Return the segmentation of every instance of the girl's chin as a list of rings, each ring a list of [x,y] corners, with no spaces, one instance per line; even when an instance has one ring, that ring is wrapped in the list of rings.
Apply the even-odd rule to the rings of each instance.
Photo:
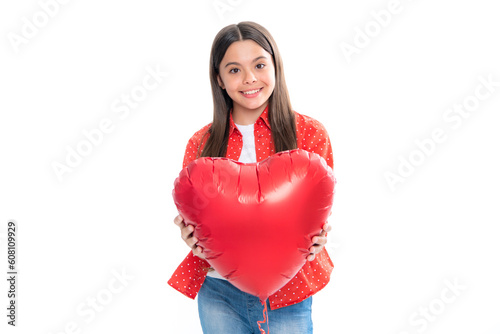
[[[261,108],[265,105],[267,101],[263,103],[247,104],[238,104],[237,107],[242,110],[246,110],[251,111],[257,110]]]
[[[267,103],[268,101],[268,99],[261,98],[255,99],[248,99],[244,97],[242,99],[238,99],[237,104],[241,106],[242,107],[249,109],[257,109],[261,107]]]

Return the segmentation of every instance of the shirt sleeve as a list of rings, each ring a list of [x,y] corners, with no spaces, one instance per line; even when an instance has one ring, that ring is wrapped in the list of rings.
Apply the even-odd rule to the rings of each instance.
[[[196,157],[199,145],[193,137],[191,138],[190,138],[186,146],[185,152],[183,160],[183,164],[182,168],[185,168],[190,163],[196,159]]]
[[[330,139],[328,134],[326,130],[322,124],[318,122],[319,126],[317,133],[316,140],[312,144],[312,151],[318,154],[324,158],[329,166],[333,169],[334,167],[334,162],[332,148]]]
[[[333,171],[334,165],[333,155],[330,138],[326,129],[322,123],[310,117],[303,115],[299,117],[303,117],[303,121],[298,127],[298,147],[317,154],[324,158],[328,166],[330,166]],[[329,235],[325,232],[325,236]],[[324,249],[322,252],[327,250]]]
[[[186,287],[187,285],[189,290],[191,286],[195,287],[203,282],[205,276],[210,265],[206,260],[201,259],[189,252],[189,253],[174,274],[171,281],[174,282],[174,277],[183,277],[183,279],[189,280],[189,284],[185,284],[183,289],[180,284],[175,285],[171,284],[175,288],[193,298],[197,294],[189,294],[193,291],[187,292]],[[204,128],[195,133],[188,141],[185,151],[183,162],[183,169],[193,161],[197,159],[198,147],[200,146],[201,140],[207,128],[206,126]],[[181,270],[191,264],[193,264],[193,275],[190,276],[185,274],[185,270]],[[207,141],[204,138],[204,143]]]
[[[316,153],[323,157],[328,165],[333,169],[334,167],[334,162],[331,142],[327,131],[322,123],[310,117],[300,115],[305,119],[303,123],[299,125],[298,134],[299,143],[298,147],[306,150],[310,152]]]
[[[202,149],[208,138],[208,135],[204,137],[205,132],[209,129],[210,124],[197,131],[188,141],[185,151],[183,162],[183,168],[184,168],[197,158],[198,149],[201,144],[203,138],[203,144],[201,148]],[[201,154],[201,149],[200,152]]]

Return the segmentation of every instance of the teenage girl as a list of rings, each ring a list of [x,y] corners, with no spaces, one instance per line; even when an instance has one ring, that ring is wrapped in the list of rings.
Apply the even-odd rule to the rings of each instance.
[[[225,157],[246,163],[259,162],[277,152],[299,148],[321,155],[333,169],[333,156],[328,133],[320,122],[292,110],[284,77],[282,60],[274,39],[265,28],[253,22],[242,22],[224,27],[215,37],[210,54],[210,76],[214,106],[213,121],[195,133],[188,142],[184,157],[183,168],[198,157]],[[179,215],[173,220],[181,229],[181,237],[192,250],[174,273],[169,281],[170,285],[190,298],[198,297],[198,307],[201,326],[205,334],[222,334],[259,333],[257,321],[262,320],[262,305],[257,297],[241,291],[212,269],[204,257],[203,249],[197,245],[198,240],[193,235],[194,227],[184,225],[183,218]],[[292,280],[267,299],[269,332],[273,334],[303,334],[312,333],[312,322],[311,315],[312,295],[322,289],[329,281],[333,264],[324,246],[327,241],[326,234],[332,228],[326,222],[320,234],[312,238],[313,245],[307,258],[307,262]]]

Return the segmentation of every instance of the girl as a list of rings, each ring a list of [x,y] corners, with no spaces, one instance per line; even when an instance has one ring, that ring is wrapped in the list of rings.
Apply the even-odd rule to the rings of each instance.
[[[210,58],[210,76],[214,106],[213,121],[194,134],[188,142],[184,157],[183,168],[198,157],[225,157],[247,163],[259,162],[277,152],[299,148],[321,155],[333,169],[333,158],[329,137],[322,124],[310,117],[298,113],[292,110],[286,85],[281,58],[274,40],[265,28],[253,22],[242,22],[224,27],[216,36],[212,46]],[[262,306],[258,298],[241,291],[213,270],[204,258],[203,249],[197,245],[198,240],[192,235],[194,227],[185,225],[180,215],[173,220],[180,227],[182,238],[192,250],[171,277],[168,284],[192,299],[198,296],[198,309],[203,332],[207,334],[218,333],[258,333],[257,321],[262,319]],[[312,238],[313,245],[306,263],[294,278],[267,300],[269,333],[301,334],[312,333],[312,322],[311,315],[312,295],[322,289],[329,281],[333,264],[324,246],[326,242],[326,234],[331,228],[326,222],[321,234]]]

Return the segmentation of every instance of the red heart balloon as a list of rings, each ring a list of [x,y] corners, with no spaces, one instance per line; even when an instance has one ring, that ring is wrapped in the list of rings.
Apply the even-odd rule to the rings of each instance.
[[[241,290],[259,297],[262,302],[293,278],[305,263],[312,243],[310,238],[319,234],[330,213],[333,200],[335,180],[332,170],[321,156],[301,149],[297,149],[278,153],[258,163],[242,163],[226,158],[214,158],[206,157],[197,159],[183,169],[174,184],[173,197],[176,205],[186,224],[191,224],[195,226],[194,234],[199,240],[198,244],[203,248],[207,260],[214,269]]]

